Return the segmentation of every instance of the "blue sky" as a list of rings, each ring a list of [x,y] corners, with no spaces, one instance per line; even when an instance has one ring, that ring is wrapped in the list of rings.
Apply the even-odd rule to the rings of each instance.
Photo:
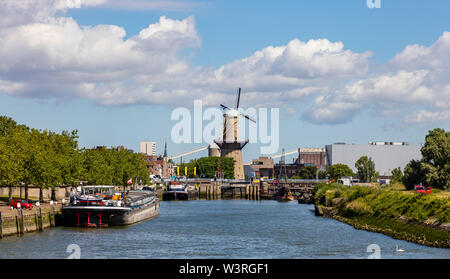
[[[134,0],[146,8],[134,9],[127,6],[127,1],[115,2],[115,6],[89,4],[87,0],[88,5],[79,9],[65,9],[55,13],[49,12],[48,6],[42,6],[49,18],[72,18],[80,27],[87,26],[94,28],[104,24],[122,27],[127,34],[116,44],[133,40],[144,29],[159,22],[162,27],[161,15],[175,22],[168,22],[168,28],[185,23],[189,29],[176,29],[177,35],[168,39],[155,50],[153,44],[159,45],[158,38],[139,38],[140,48],[153,48],[145,58],[164,57],[159,65],[182,65],[186,72],[210,78],[222,65],[233,74],[222,80],[205,85],[186,74],[168,76],[151,69],[134,73],[135,61],[130,67],[131,75],[121,75],[119,70],[128,68],[125,55],[108,77],[95,78],[109,70],[104,61],[115,61],[115,55],[100,60],[97,70],[95,61],[85,70],[82,65],[64,64],[65,59],[74,53],[58,55],[48,54],[48,60],[33,58],[21,68],[8,67],[28,55],[32,55],[36,49],[20,47],[12,48],[13,54],[0,49],[0,55],[6,62],[0,63],[0,113],[32,127],[59,131],[79,129],[80,146],[90,147],[98,145],[114,146],[123,145],[137,151],[140,140],[157,141],[157,152],[162,152],[164,141],[168,141],[169,155],[193,149],[204,144],[174,144],[170,138],[170,131],[175,122],[170,120],[172,109],[181,106],[191,107],[190,98],[215,99],[207,94],[212,90],[217,90],[217,106],[221,100],[233,100],[236,86],[243,87],[242,104],[280,107],[280,149],[292,150],[298,147],[318,147],[335,142],[365,144],[371,141],[407,141],[413,144],[421,144],[428,130],[437,127],[449,129],[450,94],[448,81],[450,46],[445,32],[450,30],[450,1],[395,1],[381,0],[381,9],[368,9],[364,0],[336,1],[244,1],[173,2],[156,8],[150,5],[152,1]],[[247,61],[241,61],[270,46],[285,46],[295,39],[305,43],[311,40],[326,39],[331,43],[342,42],[344,48],[335,51],[339,56],[350,50],[352,69],[326,68],[326,75],[321,75],[323,68],[307,77],[296,75],[329,59],[309,62],[299,53],[306,68],[299,68],[284,61],[290,72],[284,77],[297,77],[300,84],[313,88],[326,84],[327,89],[293,98],[277,95],[278,91],[295,90],[276,79],[273,88],[269,85],[244,87],[252,82],[244,79],[239,83],[232,77]],[[40,22],[51,25],[47,19],[29,17],[19,22],[7,22],[0,26],[9,32],[6,42],[14,42],[18,31],[14,27]],[[76,85],[77,77],[68,77],[68,71],[88,72],[82,85],[95,84],[95,91]],[[141,93],[147,77],[162,76],[149,85],[162,91],[148,96]],[[259,155],[259,144],[246,146],[243,157],[245,162]],[[402,88],[385,86],[374,88],[389,77],[394,85],[406,83]],[[186,93],[165,98],[160,102],[154,99],[177,90],[186,90]],[[96,28],[96,36],[86,36],[84,40],[95,40],[110,33]],[[122,92],[109,94],[115,85],[115,74],[121,80]],[[260,104],[248,96],[254,94],[268,99]],[[39,38],[40,29],[33,31],[37,38],[28,38],[28,45]],[[358,95],[354,89],[358,83],[366,94]],[[417,45],[414,51],[403,52],[408,45]],[[324,108],[322,115],[330,115],[325,119],[315,113]],[[74,34],[66,32],[67,37],[82,34],[76,30]],[[266,73],[256,81],[272,76]],[[294,51],[305,49],[295,44]],[[48,76],[53,74],[58,78],[56,82]],[[424,65],[434,59],[441,62]],[[246,72],[246,76],[259,74],[254,72]],[[17,60],[6,60],[10,55]],[[239,61],[238,65],[230,65],[234,61]],[[19,10],[30,7],[15,7]]]

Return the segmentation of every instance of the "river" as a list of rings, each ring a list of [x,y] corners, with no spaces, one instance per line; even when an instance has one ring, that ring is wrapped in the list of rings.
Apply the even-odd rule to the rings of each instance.
[[[233,200],[196,200],[186,201],[161,202],[160,215],[150,220],[130,226],[95,229],[58,227],[41,232],[25,234],[21,237],[8,237],[0,240],[0,258],[66,258],[71,254],[66,251],[69,244],[79,245],[81,258],[270,258],[367,258],[371,253],[366,252],[369,244],[379,245],[381,258],[439,258],[450,259],[450,249],[433,248],[395,239],[381,234],[357,230],[350,226],[332,219],[314,216],[314,206],[292,202]],[[396,245],[405,251],[396,253]]]

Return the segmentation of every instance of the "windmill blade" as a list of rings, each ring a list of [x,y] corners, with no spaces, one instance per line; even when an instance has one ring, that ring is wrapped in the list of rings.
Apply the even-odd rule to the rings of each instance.
[[[250,121],[254,122],[255,124],[256,122],[254,119],[247,115],[240,113],[238,114],[244,117]]]
[[[237,100],[236,109],[240,108],[239,107],[240,98],[241,92],[241,88],[239,88],[238,91]]]
[[[232,110],[226,106],[222,104],[219,105],[224,109],[225,109]]]

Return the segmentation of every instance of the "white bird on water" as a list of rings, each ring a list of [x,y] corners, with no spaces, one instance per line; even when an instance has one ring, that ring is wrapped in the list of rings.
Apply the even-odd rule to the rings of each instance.
[[[398,245],[396,245],[396,252],[403,252],[406,250],[400,249],[398,247]]]

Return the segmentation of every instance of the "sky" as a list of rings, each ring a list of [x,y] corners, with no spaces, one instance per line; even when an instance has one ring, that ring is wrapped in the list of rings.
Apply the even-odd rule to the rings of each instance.
[[[381,8],[368,8],[365,0],[331,1],[248,1],[80,0],[0,0],[0,114],[37,129],[62,130],[78,130],[80,147],[122,145],[138,152],[140,141],[157,141],[157,153],[163,153],[164,142],[167,142],[169,156],[204,146],[208,143],[175,143],[170,134],[176,122],[170,118],[176,108],[185,107],[192,111],[194,100],[202,100],[204,109],[222,104],[233,106],[237,88],[242,87],[241,105],[245,108],[278,108],[280,116],[278,152],[295,150],[299,147],[319,147],[336,142],[366,144],[371,141],[406,141],[412,144],[422,144],[428,130],[438,127],[450,130],[450,35],[449,1],[381,0]],[[261,142],[245,146],[243,153],[244,162],[261,155]],[[195,156],[205,156],[205,151]]]

